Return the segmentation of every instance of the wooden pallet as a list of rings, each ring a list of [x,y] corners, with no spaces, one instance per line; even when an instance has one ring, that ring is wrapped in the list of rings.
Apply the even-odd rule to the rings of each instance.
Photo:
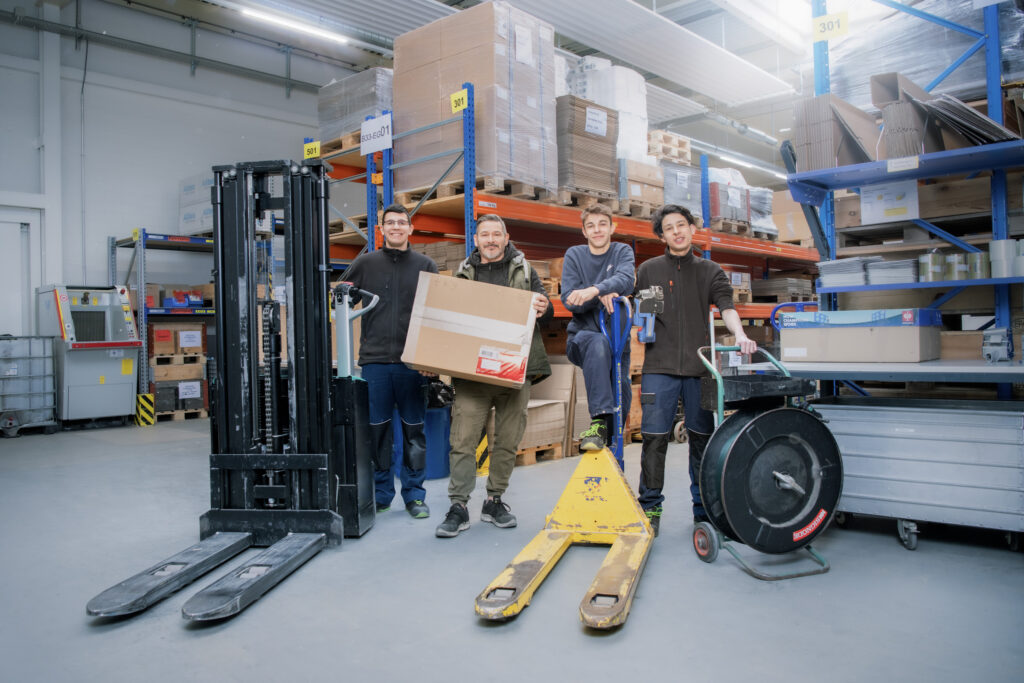
[[[551,194],[547,189],[533,185],[497,176],[481,176],[477,180],[475,185],[476,189],[495,194],[501,194],[514,198],[544,201],[550,201]],[[446,198],[465,194],[465,183],[462,179],[439,184],[431,198]],[[413,206],[419,202],[430,189],[430,186],[395,193],[395,201],[406,206]]]
[[[598,204],[606,205],[613,213],[618,211],[619,203],[616,193],[586,190],[570,187],[563,187],[558,189],[556,194],[552,197],[540,200],[564,206],[576,206],[580,208],[586,208]]]
[[[752,303],[752,298],[751,291],[747,289],[733,288],[733,299],[734,303]]]
[[[764,232],[760,231],[755,228],[753,231],[753,235],[755,238],[762,239],[768,241],[778,241],[778,234],[775,232]]]
[[[540,460],[557,460],[563,458],[562,443],[556,443],[519,450],[516,455],[516,466],[536,464]]]
[[[206,367],[207,359],[206,355],[186,354],[177,354],[173,355],[150,356],[150,377],[153,382],[172,381],[202,380],[206,378]]]
[[[153,355],[149,358],[151,366],[175,365],[198,364],[205,364],[208,357],[204,354],[166,354],[164,355]]]
[[[642,219],[649,219],[654,209],[653,203],[629,199],[623,199],[619,198],[618,205],[617,214]]]
[[[722,218],[717,218],[713,217],[710,222],[710,229],[714,231],[749,236],[753,230],[749,222]]]
[[[172,421],[181,421],[195,419],[203,419],[208,417],[208,411],[204,409],[202,410],[180,410],[157,412],[155,416],[157,422]]]
[[[560,280],[555,278],[541,278],[541,282],[546,292],[549,297],[557,297],[560,293]]]
[[[764,294],[754,295],[753,300],[756,303],[773,303],[796,302],[804,302],[815,301],[817,297],[813,294],[797,292],[788,292],[784,293]]]
[[[332,155],[340,152],[347,151],[354,148],[358,149],[361,142],[360,137],[362,132],[357,130],[343,135],[327,142],[321,142],[321,156]]]
[[[691,153],[689,149],[684,150],[670,145],[648,142],[648,155],[656,157],[660,161],[665,161],[679,165],[690,165],[691,161]]]

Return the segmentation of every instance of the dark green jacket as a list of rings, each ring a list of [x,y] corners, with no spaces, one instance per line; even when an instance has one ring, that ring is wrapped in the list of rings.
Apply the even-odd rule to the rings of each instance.
[[[493,263],[481,264],[479,249],[474,249],[470,256],[461,263],[455,274],[456,277],[512,287],[545,295],[545,291],[539,277],[521,252],[510,243],[506,248],[503,260]],[[535,325],[527,366],[526,375],[532,385],[551,375],[551,368],[540,333],[539,325]],[[548,309],[537,320],[547,319],[553,316],[553,310],[549,302]]]

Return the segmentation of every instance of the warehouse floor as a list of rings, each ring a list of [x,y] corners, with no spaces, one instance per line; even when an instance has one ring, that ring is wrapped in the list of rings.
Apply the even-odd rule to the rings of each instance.
[[[590,632],[579,623],[578,605],[604,555],[602,548],[571,548],[518,619],[502,624],[483,622],[473,614],[473,599],[540,528],[578,460],[572,458],[516,469],[507,499],[521,524],[507,531],[479,522],[480,486],[471,503],[473,527],[456,539],[438,540],[432,533],[447,507],[445,479],[427,483],[432,518],[414,521],[400,508],[378,516],[376,527],[362,538],[325,551],[235,619],[207,626],[189,625],[180,616],[181,606],[210,576],[130,619],[92,620],[84,614],[87,601],[101,590],[193,543],[198,537],[198,516],[208,508],[208,421],[165,422],[151,429],[109,428],[0,439],[0,535],[2,539],[0,645],[4,681],[350,680],[355,681],[607,681],[639,676],[698,681],[1019,681],[1024,665],[1024,553],[1009,552],[998,533],[940,527],[925,528],[915,553],[900,546],[892,522],[857,520],[847,529],[830,528],[814,545],[833,563],[831,573],[773,584],[750,579],[726,553],[711,565],[701,563],[690,549],[683,446],[671,447],[667,510],[626,625],[612,632]],[[627,477],[634,487],[638,476],[639,445],[627,448]],[[778,561],[742,548],[757,561]]]

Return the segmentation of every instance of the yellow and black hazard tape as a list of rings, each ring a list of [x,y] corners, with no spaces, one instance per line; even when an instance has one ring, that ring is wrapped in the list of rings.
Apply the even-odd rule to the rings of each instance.
[[[135,424],[139,426],[151,426],[155,424],[154,394],[150,393],[144,394],[137,394],[137,404],[135,416]]]

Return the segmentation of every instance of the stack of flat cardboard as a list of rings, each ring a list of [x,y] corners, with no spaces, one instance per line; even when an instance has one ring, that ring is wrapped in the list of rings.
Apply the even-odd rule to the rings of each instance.
[[[665,182],[663,169],[658,165],[646,164],[626,159],[620,159],[618,172],[619,178],[619,201],[628,201],[643,202],[658,206],[664,202],[664,190]]]
[[[867,162],[886,158],[883,142],[875,118],[830,93],[798,101],[795,108],[794,138],[798,172],[816,170]]]
[[[772,219],[778,231],[778,238],[780,242],[797,243],[811,239],[810,229],[800,204],[793,200],[789,190],[781,190],[775,192],[773,196],[773,206]]]
[[[556,99],[556,122],[558,153],[558,187],[567,189],[605,194],[616,193],[617,181],[615,157],[618,128],[616,111],[572,95],[566,95]]]
[[[888,158],[895,158],[943,150],[942,135],[919,103],[932,99],[932,96],[901,74],[893,72],[871,76],[870,83],[872,102],[883,114],[883,138]]]
[[[461,90],[465,82],[473,83],[475,91],[476,176],[511,180],[554,191],[557,181],[557,153],[555,131],[553,28],[505,2],[491,2],[458,12],[397,37],[394,42],[394,129],[398,134],[453,117],[451,96]],[[461,124],[448,124],[396,140],[396,163],[463,147],[463,133]],[[395,170],[395,189],[402,191],[431,187],[453,160],[447,156]],[[459,163],[445,182],[462,180],[462,167]]]
[[[416,243],[409,245],[413,250],[422,253],[432,259],[437,266],[439,271],[455,271],[466,257],[464,242],[440,241],[426,244]]]

